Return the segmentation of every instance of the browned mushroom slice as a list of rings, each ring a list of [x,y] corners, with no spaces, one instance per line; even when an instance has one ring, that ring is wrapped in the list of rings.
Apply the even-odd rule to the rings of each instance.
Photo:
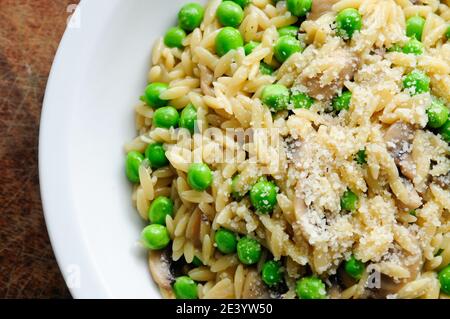
[[[332,11],[332,6],[340,0],[321,0],[319,1],[312,1],[312,6],[310,14],[308,16],[308,20],[316,20],[322,15]]]
[[[152,276],[154,280],[158,285],[161,291],[162,296],[167,299],[174,299],[175,297],[171,285],[174,280],[174,277],[171,272],[171,260],[168,249],[163,251],[150,251],[149,256],[149,266]]]
[[[337,279],[339,286],[343,287],[342,288],[346,289],[354,285],[357,281],[348,275],[346,271],[345,270],[344,263],[338,268],[337,273]]]
[[[450,188],[450,173],[449,171],[446,175],[442,175],[433,177],[432,181],[443,189],[445,190],[449,190]]]
[[[403,122],[396,122],[389,127],[384,136],[384,140],[386,141],[387,148],[392,157],[393,157],[396,164],[400,169],[401,173],[409,179],[413,180],[415,173],[416,168],[413,160],[411,154],[412,143],[414,139],[415,132],[413,127]]]
[[[252,269],[248,272],[245,280],[243,289],[242,294],[242,299],[269,299],[270,295],[269,291],[266,286],[263,282],[260,276],[257,271]]]
[[[334,70],[325,70],[312,76],[312,77],[307,74],[301,74],[296,81],[296,84],[300,84],[306,87],[310,96],[320,101],[327,101],[332,99],[338,92],[342,90],[345,81],[352,79],[357,69],[358,60],[351,52],[345,49],[337,49],[333,54],[332,58],[334,65],[329,67]],[[330,64],[330,57],[323,57],[316,60],[316,64]],[[333,78],[330,82],[330,74],[333,74]],[[339,71],[335,70],[336,66],[339,66]]]
[[[401,282],[396,283],[393,278],[390,277],[384,274],[380,274],[380,288],[374,288],[370,289],[370,291],[368,295],[370,298],[377,299],[385,299],[388,295],[392,295],[398,292],[404,285],[404,283],[399,283]]]
[[[374,288],[370,290],[369,296],[373,298],[379,299],[383,299],[390,295],[394,295],[403,287],[408,283],[416,279],[420,272],[422,268],[423,264],[422,258],[417,258],[417,260],[414,264],[407,266],[410,274],[410,278],[400,280],[396,280],[393,278],[384,274],[380,274],[380,284],[379,288]]]

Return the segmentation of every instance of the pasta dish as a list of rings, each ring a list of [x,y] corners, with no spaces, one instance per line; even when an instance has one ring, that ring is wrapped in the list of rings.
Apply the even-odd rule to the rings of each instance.
[[[209,0],[206,4],[188,3],[178,12],[178,24],[157,40],[153,49],[147,86],[135,111],[138,136],[126,146],[126,175],[134,186],[132,201],[146,224],[140,241],[149,252],[150,271],[164,298],[288,298],[311,299],[338,298],[448,298],[450,291],[450,40],[450,0],[235,0],[231,1]]]

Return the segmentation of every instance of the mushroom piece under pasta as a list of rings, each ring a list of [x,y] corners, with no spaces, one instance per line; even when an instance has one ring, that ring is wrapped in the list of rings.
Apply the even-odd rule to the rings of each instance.
[[[175,278],[171,270],[171,257],[167,249],[162,251],[150,251],[148,260],[151,273],[153,278],[158,285],[162,294],[164,298],[171,299],[175,298],[172,288],[172,284]]]
[[[395,162],[400,169],[402,174],[408,178],[408,179],[413,180],[415,175],[415,165],[411,155],[412,143],[414,139],[414,130],[412,126],[407,124],[403,122],[396,122],[389,127],[384,136],[388,150],[392,157],[394,158]]]

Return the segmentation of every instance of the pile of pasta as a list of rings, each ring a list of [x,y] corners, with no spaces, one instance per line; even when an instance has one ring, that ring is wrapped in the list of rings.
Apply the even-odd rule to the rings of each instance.
[[[446,298],[439,288],[438,271],[450,263],[450,192],[448,187],[450,168],[450,147],[439,135],[427,129],[427,108],[431,101],[431,94],[450,104],[450,44],[445,37],[450,17],[449,1],[427,0],[333,0],[326,10],[315,16],[313,11],[302,23],[287,10],[285,1],[254,0],[245,9],[245,17],[239,28],[245,42],[256,41],[262,43],[247,57],[243,48],[231,51],[220,57],[214,51],[215,38],[221,28],[215,14],[222,0],[211,0],[207,3],[203,23],[184,39],[184,49],[166,47],[160,38],[154,47],[148,81],[169,83],[169,88],[161,97],[180,109],[191,103],[197,108],[198,132],[192,135],[155,127],[152,122],[154,110],[142,103],[136,107],[137,138],[126,145],[126,150],[143,152],[148,144],[162,142],[171,166],[153,170],[145,165],[139,168],[140,182],[134,189],[133,201],[144,220],[153,198],[164,195],[175,200],[175,215],[167,217],[166,224],[172,240],[170,258],[173,262],[184,259],[189,264],[198,256],[203,265],[188,270],[189,276],[199,284],[199,298],[239,298],[270,297],[259,276],[262,264],[269,258],[282,261],[287,289],[278,298],[295,298],[295,281],[306,273],[313,273],[324,280],[329,298],[365,298],[378,296],[366,286],[370,274],[367,269],[359,281],[344,287],[336,282],[341,264],[353,255],[380,273],[383,291],[379,295],[390,298]],[[220,227],[255,238],[266,248],[258,265],[250,267],[241,264],[235,254],[223,255],[215,247],[214,234]],[[239,172],[242,189],[255,184],[262,175],[271,178],[278,187],[277,204],[272,214],[256,214],[248,198],[237,201],[230,195],[232,177]],[[315,101],[310,109],[297,109],[272,113],[260,100],[265,85],[277,83],[314,95]],[[353,77],[343,79],[343,87],[353,93],[350,108],[338,114],[330,112],[330,102],[323,87],[336,81],[345,67],[348,56],[355,60],[356,67]],[[277,28],[298,23],[306,50],[294,54],[281,65],[275,60],[273,47],[278,38]],[[416,14],[426,19],[423,34],[424,54],[417,55],[386,51],[392,45],[406,43],[405,21]],[[348,42],[336,36],[333,26],[337,12],[349,7],[357,9],[362,16],[362,29]],[[186,175],[191,162],[206,162],[213,171],[213,182],[211,188],[201,192],[189,188]],[[410,175],[399,167],[386,134],[410,128],[412,136],[402,147],[411,160]],[[431,92],[412,96],[402,89],[402,78],[414,69],[422,70],[430,79]],[[258,128],[276,132],[270,141],[254,138],[240,143],[225,133],[230,129],[257,132]],[[359,197],[357,209],[352,213],[341,213],[340,197],[349,188]],[[259,67],[262,62],[279,69],[272,75],[262,74]],[[365,148],[367,163],[362,166],[354,160],[356,153]],[[317,88],[305,84],[305,79],[319,84]],[[173,297],[162,286],[164,297]]]

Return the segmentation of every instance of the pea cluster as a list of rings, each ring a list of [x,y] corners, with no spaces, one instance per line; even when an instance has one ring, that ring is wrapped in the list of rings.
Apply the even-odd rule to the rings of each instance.
[[[410,38],[406,44],[402,47],[400,45],[396,44],[389,48],[387,52],[402,52],[408,54],[420,55],[424,53],[424,46],[422,42],[423,38],[423,32],[426,20],[420,16],[411,16],[406,22],[406,35]],[[427,109],[428,121],[427,126],[441,135],[442,139],[449,143],[450,143],[450,130],[449,109],[444,103],[444,102],[433,97],[431,104]],[[426,74],[419,70],[413,70],[403,78],[403,87],[411,96],[415,95],[430,92],[430,79]],[[450,27],[449,25],[446,35],[447,39],[450,38]]]
[[[251,187],[249,196],[251,202],[257,213],[262,214],[267,214],[272,212],[274,208],[277,203],[277,194],[278,190],[276,186],[273,182],[268,181],[264,178],[260,178],[258,182]],[[240,189],[239,184],[241,176],[238,174],[232,178],[231,187],[231,193],[232,197],[236,200],[241,200],[245,196],[247,192]]]
[[[174,202],[169,198],[163,196],[159,196],[152,201],[148,213],[148,218],[151,224],[143,229],[141,236],[141,240],[144,246],[151,250],[158,250],[165,249],[169,244],[171,239],[168,231],[166,227],[166,220],[167,216],[173,217],[174,211]],[[188,184],[194,189],[200,191],[207,189],[212,184],[212,172],[206,164],[202,163],[195,163],[190,165],[188,172]],[[197,285],[190,277],[186,276],[176,278],[173,288],[175,295],[178,299],[194,299],[198,298]],[[152,167],[161,167],[169,164],[165,154],[162,144],[155,143],[148,146],[145,153],[147,159]],[[216,239],[219,250],[224,253],[231,253],[236,250],[237,242],[236,236],[233,233],[226,230],[221,230],[216,233]],[[131,158],[139,158],[138,162],[129,164],[133,170],[143,161],[143,157],[141,153],[131,152]],[[201,260],[196,256],[192,263],[197,267],[202,265]]]
[[[261,100],[271,111],[276,112],[286,110],[291,107],[295,109],[301,109],[299,108],[309,109],[314,103],[314,99],[313,99],[305,93],[295,90],[290,90],[282,84],[273,84],[265,87],[261,94]]]
[[[445,141],[450,143],[450,129],[449,110],[447,106],[445,106],[444,102],[438,99],[433,97],[431,104],[427,109],[428,121],[427,126],[431,129],[436,129],[437,131]],[[403,86],[406,91],[410,93],[410,95],[415,95],[430,92],[430,78],[426,74],[421,71],[417,70],[413,70],[403,78]]]
[[[421,55],[424,51],[424,46],[422,42],[423,31],[425,23],[425,19],[419,16],[414,16],[409,18],[406,22],[406,34],[409,38],[408,42],[403,45],[403,47],[398,44],[395,44],[389,48],[388,47],[388,52],[402,52],[408,54]]]
[[[194,132],[194,125],[197,119],[197,112],[195,106],[191,104],[184,108],[180,115],[177,109],[172,106],[167,105],[169,101],[162,99],[160,95],[168,89],[168,85],[164,83],[157,83],[150,83],[146,88],[144,94],[141,98],[147,105],[155,110],[153,117],[153,122],[156,127],[169,129],[179,127],[187,129],[192,133]]]
[[[250,2],[250,0],[235,0],[231,1],[223,1],[218,8],[216,14],[218,20],[223,27],[218,34],[215,41],[215,48],[216,52],[220,57],[232,50],[236,50],[242,47],[245,49],[246,54],[250,54],[258,44],[255,42],[250,42],[244,46],[244,41],[241,34],[238,29],[237,29],[244,19],[244,9]]]
[[[249,266],[257,264],[261,258],[262,252],[261,244],[256,240],[248,236],[243,237],[238,240],[236,234],[226,229],[220,228],[215,235],[215,240],[217,248],[222,254],[233,254],[237,252],[238,259],[244,265]],[[319,278],[313,277],[304,277],[297,282],[296,291],[299,298],[304,299],[323,299],[327,297],[325,285]],[[263,265],[261,269],[261,277],[263,282],[270,288],[276,287],[283,283],[284,279],[284,269],[280,261],[272,260],[268,260]]]
[[[297,91],[292,92],[284,86],[280,84],[273,84],[265,87],[261,94],[261,101],[274,112],[285,110],[291,107],[295,109],[300,108],[308,109],[314,104],[314,100],[305,93]],[[291,57],[294,53],[303,52],[304,46],[302,42],[298,40],[299,28],[295,26],[286,26],[278,29],[279,37],[274,46],[274,55],[277,61],[282,63]],[[350,8],[340,11],[336,18],[336,33],[344,39],[351,39],[355,33],[361,29],[362,25],[362,18],[357,9]],[[295,16],[300,17],[304,17],[308,14],[312,7],[312,0],[287,0],[287,9]],[[335,111],[349,110],[352,95],[350,91],[345,91],[333,100],[332,105]],[[247,48],[250,53],[254,46]]]
[[[164,40],[165,45],[170,48],[178,48],[182,49],[185,45],[183,43],[188,33],[189,33],[198,28],[203,20],[204,16],[204,8],[200,4],[196,3],[189,3],[182,7],[178,15],[178,26],[170,28],[166,33]]]
[[[188,130],[192,135],[195,131],[197,116],[197,108],[190,103],[179,113],[177,109],[169,105],[169,102],[160,96],[170,87],[165,83],[152,83],[147,86],[141,99],[149,107],[154,109],[153,120],[153,126],[167,129],[179,127]],[[165,249],[169,244],[171,239],[166,226],[167,215],[173,217],[174,211],[174,202],[169,198],[161,196],[154,199],[149,208],[148,217],[151,224],[144,228],[141,235],[141,240],[144,246],[151,250],[158,250]],[[170,48],[183,48],[186,35],[199,27],[203,20],[204,14],[204,8],[196,3],[190,3],[182,7],[178,15],[178,26],[169,29],[164,38],[165,45]],[[158,169],[170,165],[165,153],[164,145],[160,143],[151,143],[146,149],[144,154],[134,151],[128,153],[126,159],[126,175],[131,183],[140,183],[139,169],[144,163],[154,169]],[[212,184],[212,172],[206,164],[200,163],[194,163],[189,168],[187,177],[189,186],[193,189],[200,191],[206,190]],[[197,298],[197,284],[190,278],[185,275],[176,279],[173,288],[176,298],[191,299]],[[196,256],[192,264],[201,265],[201,261]],[[228,15],[225,19],[232,20]]]

